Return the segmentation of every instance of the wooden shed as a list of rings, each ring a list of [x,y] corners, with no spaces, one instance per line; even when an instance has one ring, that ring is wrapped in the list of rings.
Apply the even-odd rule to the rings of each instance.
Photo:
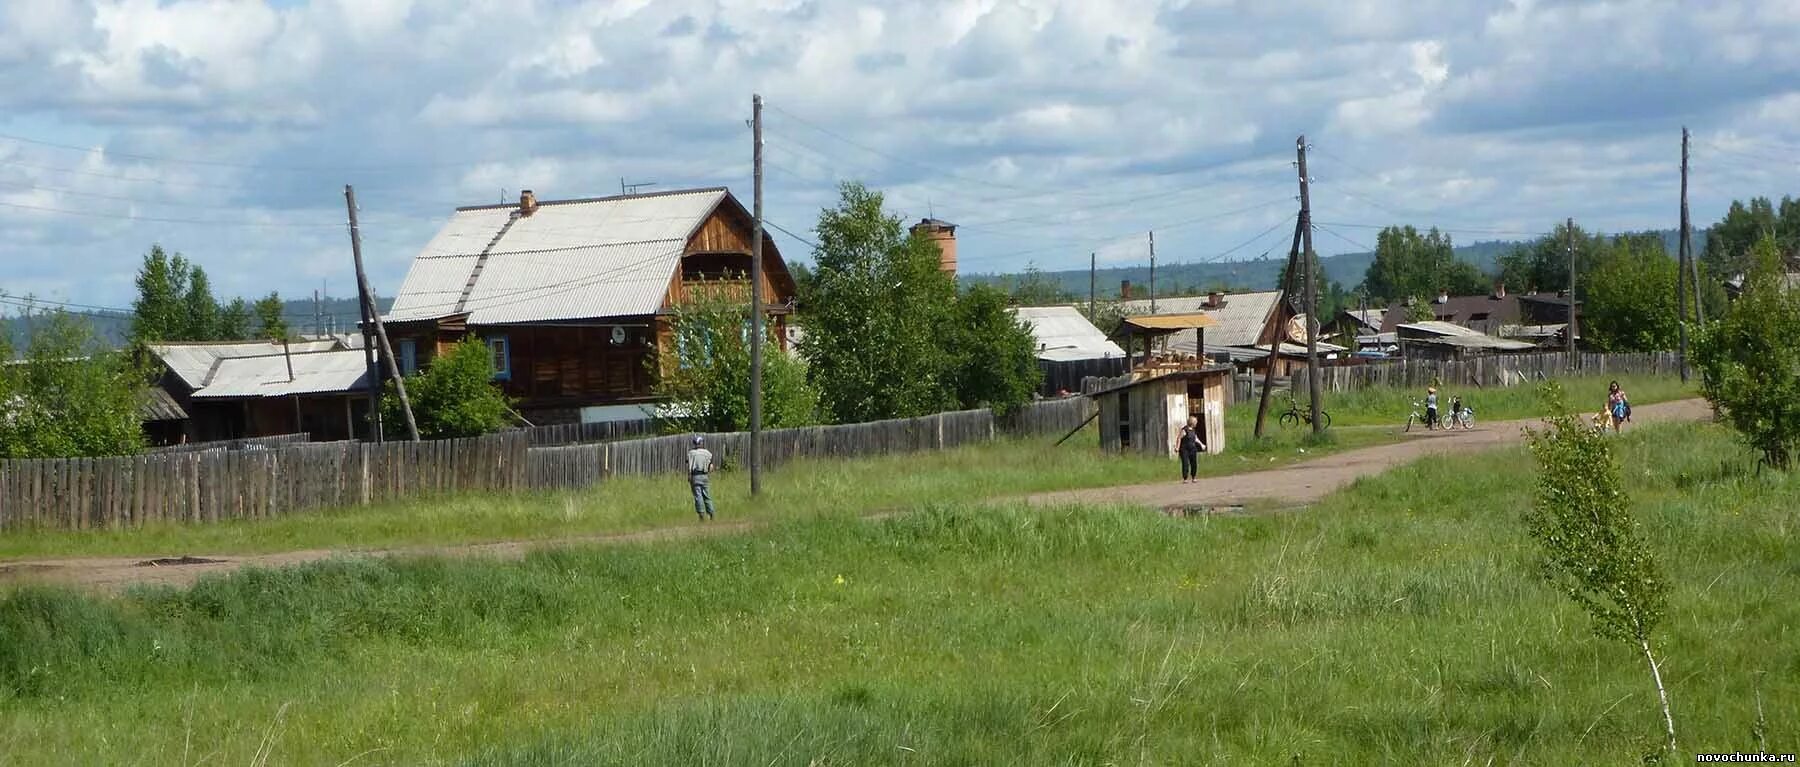
[[[1225,409],[1232,380],[1232,368],[1229,364],[1167,370],[1141,371],[1130,380],[1120,379],[1092,394],[1099,406],[1100,440],[1102,450],[1109,452],[1133,451],[1175,457],[1177,452],[1180,429],[1189,416],[1197,417],[1208,454],[1222,454],[1225,449]]]

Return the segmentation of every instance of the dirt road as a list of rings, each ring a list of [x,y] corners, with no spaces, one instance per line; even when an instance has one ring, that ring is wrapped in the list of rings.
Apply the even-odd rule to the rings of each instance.
[[[1248,464],[1244,473],[1205,479],[1187,486],[1173,480],[1162,483],[1047,493],[1024,498],[1032,504],[1045,505],[1080,503],[1137,504],[1156,509],[1193,508],[1240,505],[1255,500],[1297,505],[1315,501],[1363,476],[1372,475],[1426,456],[1480,451],[1519,443],[1522,429],[1536,421],[1510,421],[1478,425],[1474,431],[1415,432],[1401,443],[1352,450],[1260,472]],[[282,567],[342,556],[483,556],[518,559],[528,552],[550,548],[644,542],[736,533],[754,528],[755,522],[722,523],[621,534],[575,537],[546,541],[512,541],[452,546],[385,549],[318,549],[255,555],[210,556],[148,561],[141,558],[91,558],[0,562],[0,583],[28,581],[69,584],[114,592],[135,584],[189,585],[203,574],[225,572],[244,567]],[[1686,400],[1634,408],[1635,423],[1703,420],[1711,415],[1703,400]]]

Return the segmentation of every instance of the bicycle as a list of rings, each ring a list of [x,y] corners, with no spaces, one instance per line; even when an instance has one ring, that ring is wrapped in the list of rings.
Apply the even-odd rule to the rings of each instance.
[[[1451,429],[1459,425],[1465,430],[1472,430],[1474,425],[1474,411],[1472,408],[1465,406],[1458,412],[1453,412],[1445,419],[1444,428]]]
[[[1300,408],[1295,400],[1290,395],[1288,410],[1280,415],[1278,420],[1281,425],[1288,427],[1296,427],[1303,424],[1312,425],[1312,419],[1310,410]],[[1326,411],[1320,410],[1320,424],[1322,428],[1329,429],[1331,425],[1331,415]]]
[[[1404,431],[1409,432],[1415,423],[1423,424],[1432,429],[1432,424],[1428,424],[1424,413],[1425,409],[1423,403],[1415,400],[1412,404],[1413,408],[1407,419]]]

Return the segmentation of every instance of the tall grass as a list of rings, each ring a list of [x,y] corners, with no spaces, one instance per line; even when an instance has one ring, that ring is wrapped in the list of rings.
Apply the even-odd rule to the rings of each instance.
[[[947,503],[870,523],[835,516],[785,523],[743,536],[538,554],[516,563],[411,559],[343,562],[209,579],[191,591],[144,590],[116,600],[30,589],[0,602],[0,763],[246,763],[266,747],[273,763],[312,764],[650,764],[1555,763],[1618,764],[1634,760],[1658,739],[1653,691],[1624,652],[1591,637],[1585,617],[1539,583],[1517,515],[1531,492],[1530,461],[1520,451],[1427,460],[1356,484],[1305,513],[1178,520],[1132,509],[979,509]],[[1647,427],[1622,442],[1634,499],[1676,585],[1667,622],[1670,689],[1688,749],[1749,750],[1758,721],[1771,750],[1794,751],[1800,733],[1800,573],[1795,523],[1800,477],[1749,472],[1750,458],[1719,428]]]
[[[1403,426],[1415,400],[1422,403],[1426,395],[1423,387],[1416,390],[1390,387],[1373,387],[1346,392],[1326,393],[1324,405],[1333,418],[1333,426]],[[1608,383],[1617,379],[1635,404],[1646,404],[1698,396],[1696,386],[1682,384],[1678,378],[1651,376],[1590,376],[1561,379],[1575,408],[1599,412],[1605,403]],[[1453,397],[1461,395],[1466,406],[1476,409],[1477,422],[1531,418],[1542,415],[1542,405],[1534,385],[1481,388],[1465,385],[1447,385],[1439,389],[1441,412],[1447,413]],[[1254,423],[1254,404],[1247,408],[1241,405],[1231,412],[1241,426]],[[1289,404],[1285,394],[1277,392],[1271,398],[1271,418],[1286,410]],[[1298,392],[1298,401],[1303,410],[1306,402],[1304,392]]]

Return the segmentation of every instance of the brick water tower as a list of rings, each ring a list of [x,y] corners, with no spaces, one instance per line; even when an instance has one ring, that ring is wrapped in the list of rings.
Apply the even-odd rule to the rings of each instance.
[[[940,269],[948,274],[955,275],[957,271],[957,256],[955,232],[956,225],[933,218],[925,218],[910,228],[912,232],[933,242],[939,248]]]

